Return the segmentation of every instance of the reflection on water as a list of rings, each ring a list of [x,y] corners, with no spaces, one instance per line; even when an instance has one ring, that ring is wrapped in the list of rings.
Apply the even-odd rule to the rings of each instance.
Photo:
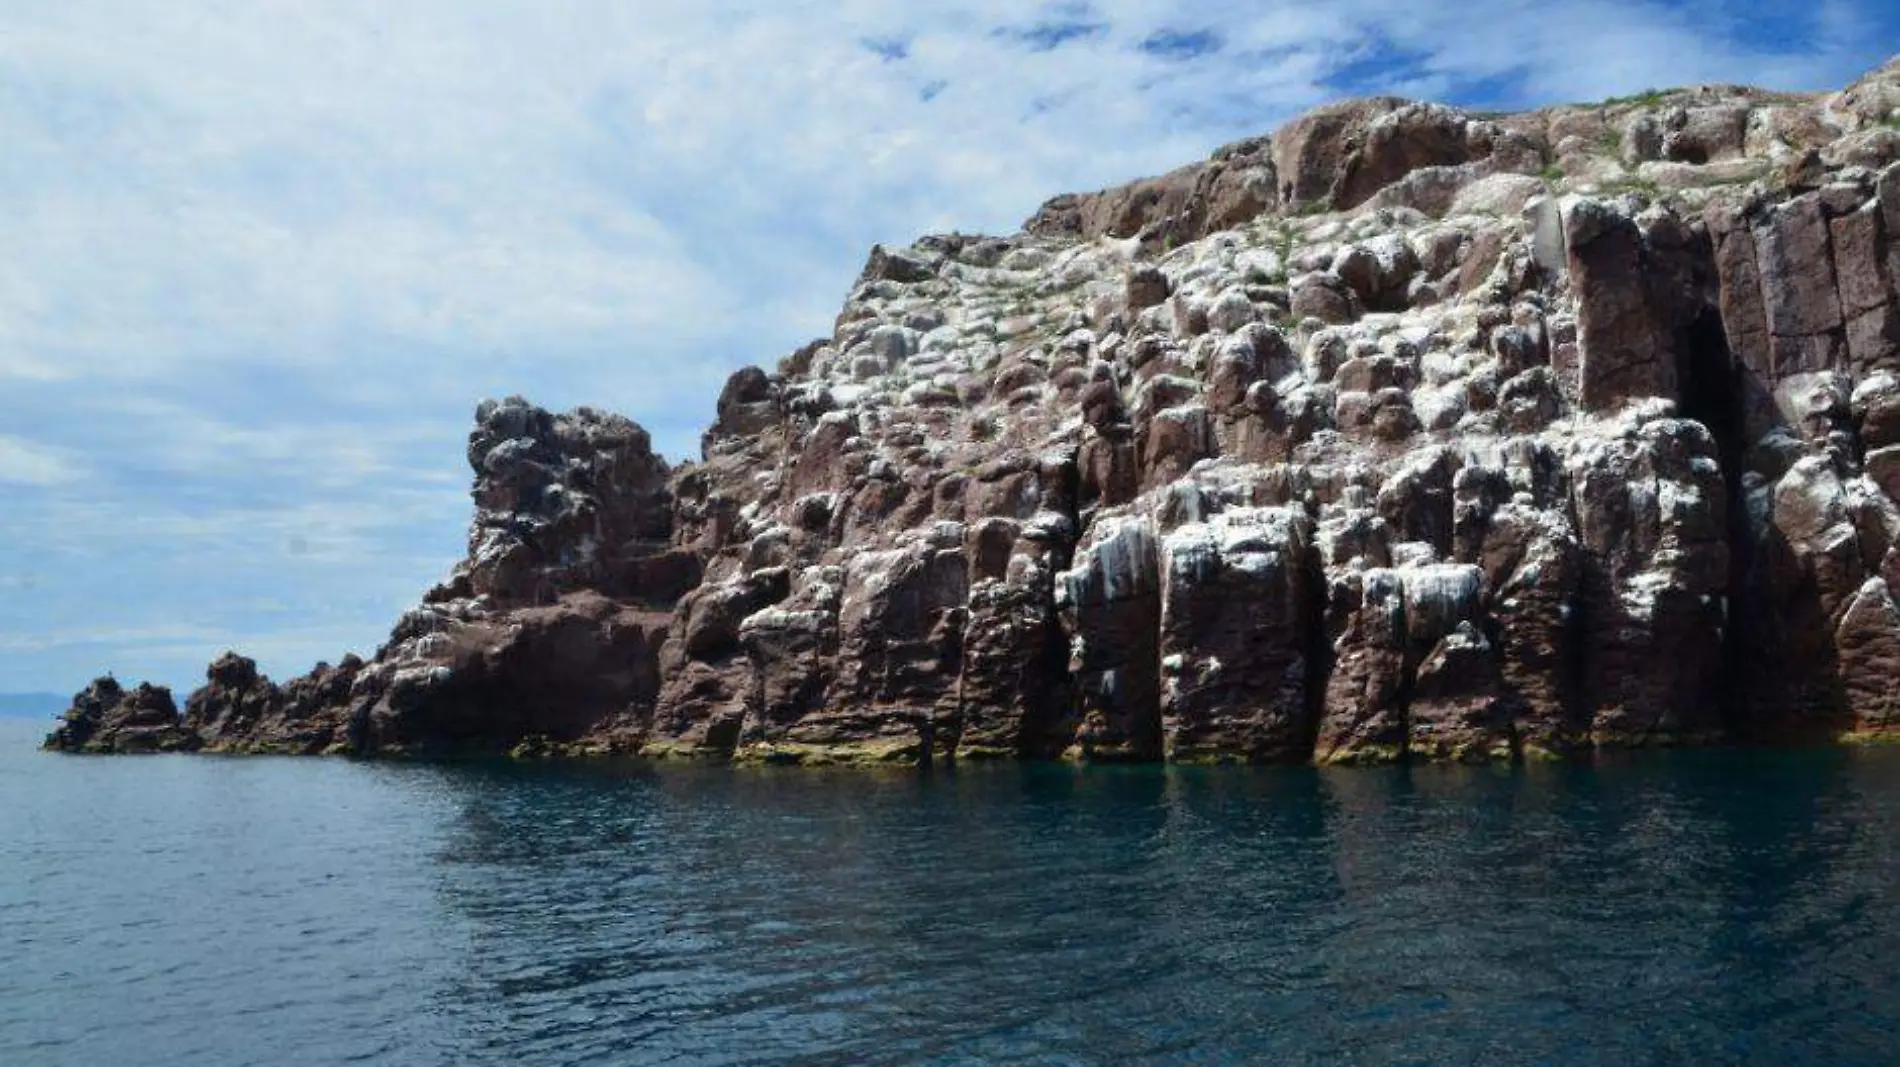
[[[298,760],[61,760],[4,750],[0,769],[0,952],[27,962],[0,974],[0,1062],[729,1063],[1181,1062],[1555,1064],[1900,1062],[1899,857],[1900,757],[1882,752],[1705,752],[1631,757],[1582,766],[1322,770],[990,767],[895,773],[669,768],[382,767]]]

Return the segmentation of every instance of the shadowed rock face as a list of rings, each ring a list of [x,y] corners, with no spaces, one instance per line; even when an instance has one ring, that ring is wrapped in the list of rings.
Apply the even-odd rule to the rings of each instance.
[[[829,336],[727,383],[698,462],[671,469],[631,421],[587,409],[557,416],[518,399],[482,403],[469,448],[475,506],[467,560],[401,619],[382,649],[278,686],[237,655],[220,658],[179,715],[164,692],[97,682],[47,744],[78,752],[189,749],[377,754],[634,752],[806,761],[1068,756],[1094,760],[1338,761],[1523,758],[1615,746],[1872,735],[1900,729],[1892,681],[1900,646],[1900,136],[1900,65],[1890,64],[1840,94],[1808,98],[1707,86],[1628,101],[1487,118],[1391,99],[1342,102],[1159,178],[1049,202],[1013,237],[940,236],[873,252]]]

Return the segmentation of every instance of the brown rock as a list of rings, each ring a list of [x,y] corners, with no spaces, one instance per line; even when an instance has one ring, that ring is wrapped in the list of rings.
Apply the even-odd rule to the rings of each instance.
[[[1073,756],[1092,759],[1341,760],[1504,758],[1612,745],[1887,732],[1900,562],[1900,170],[1876,121],[1900,88],[1889,70],[1825,99],[1706,85],[1640,101],[1480,119],[1441,107],[1378,99],[1331,106],[1167,175],[1047,202],[1022,235],[943,235],[873,252],[827,338],[727,380],[698,462],[672,469],[633,422],[588,408],[556,415],[517,398],[482,404],[469,444],[475,508],[467,559],[398,621],[377,653],[274,685],[241,656],[220,658],[180,718],[162,691],[95,686],[51,743],[96,751],[167,748],[380,754],[636,752],[797,761]],[[1570,195],[1624,172],[1609,143],[1615,133],[1652,188],[1602,203]]]
[[[950,754],[956,739],[957,679],[961,672],[962,638],[967,625],[968,565],[963,552],[963,530],[939,527],[905,547],[884,552],[857,554],[846,567],[838,621],[839,637],[836,673],[821,715],[807,716],[788,734],[788,740],[809,744],[835,743],[842,740],[913,751],[921,759]]]
[[[1490,144],[1470,139],[1468,119],[1461,113],[1443,106],[1414,104],[1390,97],[1347,101],[1317,109],[1275,132],[1272,144],[1282,202],[1294,209],[1319,204],[1342,210],[1358,206],[1386,186],[1421,168],[1458,165],[1489,154]]]
[[[1768,209],[1756,228],[1755,237],[1763,299],[1777,379],[1797,372],[1835,369],[1842,345],[1836,333],[1844,326],[1829,244],[1828,227],[1815,194],[1807,194]]]
[[[1056,599],[1071,648],[1069,671],[1075,686],[1079,712],[1075,745],[1078,755],[1095,760],[1156,760],[1164,754],[1160,711],[1159,640],[1161,597],[1158,538],[1152,523],[1143,517],[1098,517],[1076,555],[1073,567],[1057,575]]]
[[[883,280],[903,284],[912,284],[928,280],[935,276],[931,264],[913,251],[889,249],[881,245],[875,245],[860,276],[860,282]]]
[[[1860,209],[1829,220],[1832,259],[1835,265],[1839,304],[1842,315],[1850,319],[1889,303],[1892,298],[1883,254],[1885,239],[1879,205],[1870,201]]]
[[[1333,627],[1333,667],[1327,685],[1314,756],[1319,763],[1396,760],[1404,751],[1406,731],[1403,700],[1406,681],[1403,588],[1397,572],[1379,567],[1332,583],[1327,611],[1339,620]]]
[[[1885,581],[1877,577],[1866,579],[1842,616],[1834,637],[1839,659],[1839,671],[1847,705],[1852,710],[1854,727],[1863,731],[1888,732],[1900,728],[1900,689],[1893,683],[1900,674],[1900,612]]]
[[[1237,509],[1169,532],[1160,550],[1163,562],[1160,632],[1162,722],[1169,758],[1177,760],[1241,759],[1258,762],[1304,761],[1311,749],[1309,678],[1317,685],[1317,665],[1310,664],[1320,606],[1317,571],[1311,550],[1312,522],[1304,513],[1290,509]]]
[[[168,689],[143,683],[128,692],[109,676],[97,679],[75,697],[71,708],[63,714],[60,725],[43,741],[45,749],[75,753],[114,754],[194,751],[202,744],[197,734],[184,726]]]
[[[1212,454],[1214,439],[1206,408],[1199,404],[1188,404],[1160,410],[1142,424],[1140,429],[1142,482],[1150,487],[1181,478],[1196,462]]]
[[[1491,616],[1496,625],[1501,680],[1520,749],[1550,754],[1564,753],[1583,745],[1589,728],[1577,719],[1578,680],[1571,675],[1577,659],[1576,628],[1580,548],[1562,518],[1514,504],[1493,515],[1480,553],[1485,585],[1491,591]]]
[[[1408,751],[1428,759],[1479,760],[1511,757],[1513,750],[1511,708],[1505,699],[1496,650],[1476,627],[1466,621],[1434,646],[1417,669],[1408,708]]]
[[[507,751],[532,736],[574,742],[613,718],[627,712],[649,713],[659,688],[659,649],[669,617],[628,608],[591,591],[565,596],[552,605],[516,610],[503,621],[484,621],[453,628],[414,646],[414,659],[386,663],[387,686],[373,705],[363,709],[357,749],[370,754],[436,754]]]
[[[1726,496],[1712,439],[1698,423],[1660,419],[1640,425],[1620,438],[1579,449],[1568,460],[1579,543],[1584,556],[1578,601],[1582,699],[1598,744],[1622,745],[1707,739],[1721,730],[1718,689],[1729,556],[1725,532]],[[1658,647],[1672,650],[1667,658],[1654,655]]]
[[[745,367],[730,376],[717,402],[715,423],[702,438],[702,452],[708,454],[723,441],[735,438],[749,438],[774,425],[781,418],[779,390],[776,382],[758,367]]]
[[[1101,236],[1124,238],[1140,235],[1155,245],[1194,240],[1213,232],[1236,226],[1276,207],[1274,172],[1265,138],[1255,138],[1222,147],[1207,161],[1180,168],[1167,174],[1088,194],[1066,194],[1049,200],[1023,225],[1026,232],[1039,235],[1062,235],[1088,239]]]
[[[1578,328],[1581,351],[1580,397],[1586,408],[1607,412],[1631,397],[1675,395],[1675,367],[1664,351],[1666,331],[1652,306],[1642,238],[1634,221],[1605,203],[1587,200],[1577,203],[1563,216],[1570,274],[1578,295]]]
[[[1132,312],[1163,304],[1171,294],[1172,288],[1168,278],[1157,267],[1143,266],[1130,271],[1125,284],[1124,306]]]
[[[1353,296],[1343,280],[1332,274],[1314,274],[1303,277],[1293,288],[1291,299],[1291,310],[1296,320],[1308,318],[1331,324],[1349,323],[1358,316]]]
[[[1002,568],[973,583],[969,596],[962,673],[959,683],[957,757],[963,759],[1007,755],[1051,757],[1060,754],[1074,737],[1073,700],[1067,669],[1068,647],[1056,608],[1052,566],[1067,549],[1065,531],[1033,528],[1013,539]]]
[[[258,672],[254,661],[230,651],[208,666],[205,686],[189,695],[184,714],[184,724],[216,747],[221,739],[237,745],[258,729],[266,719],[282,713],[283,697],[279,690]]]

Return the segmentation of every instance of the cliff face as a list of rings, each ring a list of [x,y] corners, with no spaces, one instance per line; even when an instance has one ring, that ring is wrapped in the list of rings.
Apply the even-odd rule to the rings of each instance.
[[[1900,250],[1900,61],[1840,93],[1809,98],[1714,86],[1495,118],[1383,98],[1335,105],[1164,177],[1049,202],[1012,238],[941,236],[873,254],[828,338],[727,383],[699,463],[670,470],[631,422],[587,409],[555,416],[517,400],[483,403],[470,442],[476,509],[468,559],[400,621],[380,652],[276,686],[238,656],[221,658],[180,716],[153,695],[89,690],[49,747],[163,747],[366,754],[616,751],[778,759],[1044,757],[1266,761],[1496,758],[1726,739],[1800,742],[1900,729]]]

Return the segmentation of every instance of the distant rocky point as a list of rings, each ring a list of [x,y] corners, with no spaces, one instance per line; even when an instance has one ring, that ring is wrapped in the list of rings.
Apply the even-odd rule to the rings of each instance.
[[[94,682],[46,743],[66,751],[196,750],[401,756],[618,753],[791,761],[1011,758],[1298,762],[1534,758],[1623,746],[1880,738],[1900,725],[1900,60],[1834,94],[1793,95],[1714,85],[1497,117],[1388,98],[1335,104],[1165,176],[1048,202],[1012,237],[937,236],[873,253],[829,337],[728,381],[698,462],[671,469],[633,422],[588,408],[556,415],[517,399],[481,404],[469,443],[476,505],[467,558],[401,620],[372,659],[347,658],[279,686],[227,654],[179,712],[166,690]]]

